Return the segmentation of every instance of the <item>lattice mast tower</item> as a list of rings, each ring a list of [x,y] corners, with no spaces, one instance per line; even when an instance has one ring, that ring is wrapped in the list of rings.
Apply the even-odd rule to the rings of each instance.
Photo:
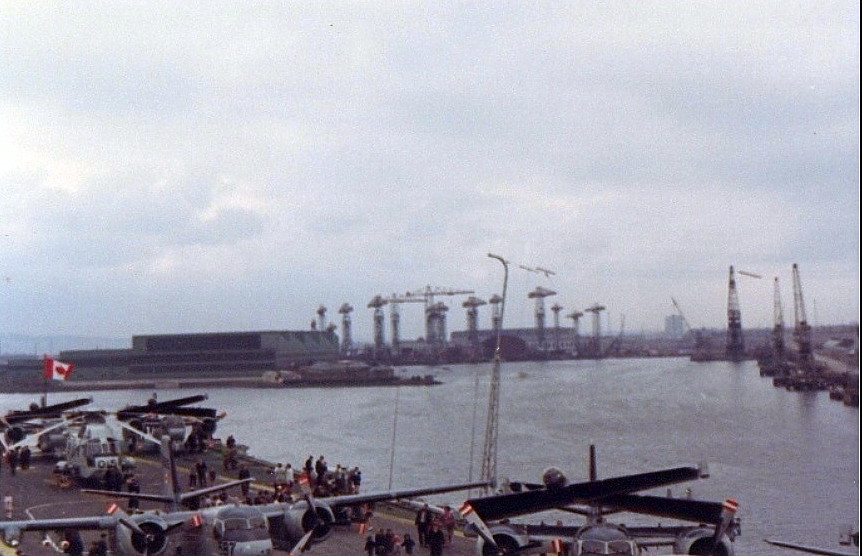
[[[504,268],[504,277],[502,294],[499,298],[499,313],[495,312],[495,320],[496,342],[492,368],[487,419],[483,451],[481,474],[481,480],[488,482],[495,481],[497,476],[497,450],[499,407],[500,369],[502,359],[501,348],[502,326],[505,307],[505,301],[508,279],[508,262],[502,257],[488,253],[489,257],[499,260]],[[498,305],[495,299],[499,296],[493,296],[490,301],[496,310]]]
[[[774,281],[774,326],[772,334],[772,342],[773,358],[776,364],[784,361],[786,356],[784,334],[785,336],[785,326],[783,312],[783,306],[780,295],[779,278],[775,276]]]
[[[734,270],[732,264],[729,269],[728,295],[727,306],[727,315],[728,323],[726,345],[726,357],[733,361],[741,361],[745,355],[745,348],[741,320],[741,313],[737,291]]]
[[[798,266],[798,264],[794,263],[792,269],[794,300],[794,318],[795,322],[794,331],[794,339],[797,346],[799,367],[801,371],[810,371],[813,367],[812,335],[810,326],[807,321],[800,276]]]

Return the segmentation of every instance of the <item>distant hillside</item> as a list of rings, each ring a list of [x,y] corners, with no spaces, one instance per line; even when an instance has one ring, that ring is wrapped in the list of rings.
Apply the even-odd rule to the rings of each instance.
[[[32,335],[11,333],[9,334],[0,334],[0,354],[6,356],[17,355],[40,356],[44,354],[54,355],[64,350],[82,349],[131,348],[131,338],[116,338],[70,335]]]

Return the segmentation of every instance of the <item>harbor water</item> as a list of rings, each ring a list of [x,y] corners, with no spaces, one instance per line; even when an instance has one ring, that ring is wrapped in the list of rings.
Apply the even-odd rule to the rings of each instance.
[[[770,379],[760,377],[755,363],[693,363],[683,358],[503,363],[499,404],[498,475],[516,480],[538,482],[543,470],[552,465],[564,470],[570,481],[586,480],[588,445],[597,445],[599,478],[708,461],[711,478],[672,487],[673,496],[684,496],[688,486],[694,498],[716,501],[732,498],[739,501],[743,535],[736,542],[737,554],[764,555],[781,551],[762,542],[766,537],[837,548],[839,526],[859,524],[859,410],[829,399],[826,393],[799,393],[773,387]],[[400,369],[405,375],[434,374],[443,384],[435,386],[269,389],[210,389],[208,405],[228,412],[216,436],[234,435],[256,457],[301,466],[306,457],[324,455],[329,465],[359,466],[363,473],[363,490],[431,485],[479,477],[488,402],[491,364]],[[140,403],[152,393],[141,391],[94,392],[95,406],[111,409],[130,403]],[[32,395],[0,394],[0,409],[4,412],[32,403]],[[632,524],[654,524],[661,520],[621,513],[612,520]],[[159,399],[190,395],[191,391],[159,390]],[[51,404],[77,396],[52,394]],[[577,524],[574,515],[563,518]]]

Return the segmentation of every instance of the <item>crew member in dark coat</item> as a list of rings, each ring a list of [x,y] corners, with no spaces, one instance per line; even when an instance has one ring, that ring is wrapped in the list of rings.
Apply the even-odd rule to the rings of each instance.
[[[431,522],[433,521],[433,515],[426,503],[417,513],[414,522],[417,529],[417,536],[420,547],[427,547],[427,536]]]
[[[446,541],[445,535],[439,524],[436,521],[432,523],[431,528],[427,535],[426,542],[431,556],[441,556],[443,552],[443,548]]]
[[[251,477],[250,471],[244,464],[240,464],[238,475],[238,479],[241,480],[246,479]],[[248,482],[241,484],[241,490],[244,498],[248,498],[249,494],[250,486]]]

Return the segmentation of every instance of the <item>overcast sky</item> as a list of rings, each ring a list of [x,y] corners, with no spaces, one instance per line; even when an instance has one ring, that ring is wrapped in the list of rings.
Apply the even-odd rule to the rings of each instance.
[[[743,326],[772,326],[773,276],[779,276],[788,323],[793,321],[791,264],[799,263],[809,320],[816,324],[856,322],[859,314],[859,5],[856,1],[822,2],[584,2],[31,2],[2,0],[0,12],[0,333],[73,334],[125,337],[135,334],[307,328],[321,303],[336,320],[339,305],[351,302],[356,337],[370,339],[372,296],[432,287],[473,291],[485,299],[502,289],[502,266],[486,253],[557,272],[549,278],[511,267],[506,326],[532,326],[533,304],[526,294],[539,285],[556,291],[565,313],[599,302],[607,306],[613,331],[624,314],[626,331],[659,330],[676,297],[693,326],[725,326],[729,265],[764,277],[737,276]],[[404,338],[423,334],[421,304],[403,305]],[[463,296],[449,297],[449,331],[464,329]],[[482,307],[481,323],[489,327],[489,311]]]

